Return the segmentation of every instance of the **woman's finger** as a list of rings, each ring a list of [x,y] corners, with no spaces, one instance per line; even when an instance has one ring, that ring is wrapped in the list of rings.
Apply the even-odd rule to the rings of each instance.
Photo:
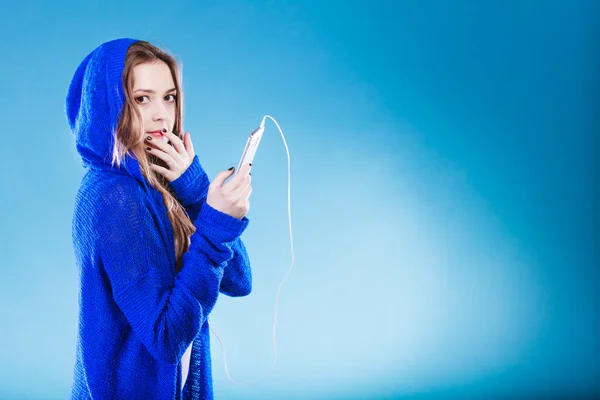
[[[236,189],[231,192],[231,196],[236,200],[236,202],[240,200],[244,195],[250,186],[251,182],[251,178],[248,174],[241,182],[239,186]]]
[[[172,143],[175,150],[179,155],[184,156],[188,154],[187,150],[186,150],[182,140],[181,139],[181,138],[170,131],[163,129],[163,133],[171,142]],[[184,158],[186,157],[181,157]]]
[[[245,188],[238,199],[237,198],[236,205],[240,207],[246,206],[246,202],[247,202],[252,191],[252,187],[253,186],[249,185],[245,187]]]
[[[150,164],[150,168],[156,172],[161,174],[162,175],[170,182],[174,181],[175,174],[171,171],[170,170],[158,165],[151,163]]]
[[[152,138],[151,136],[147,136],[147,143],[152,143],[158,151],[154,151],[153,155],[154,154],[158,156],[167,162],[166,158],[160,157],[161,152],[170,156],[177,166],[185,164],[185,160],[183,160],[181,155],[177,153],[177,151],[171,146],[166,143],[162,142],[162,140],[156,140],[156,138]]]
[[[243,164],[239,171],[237,175],[223,186],[223,193],[227,194],[227,193],[239,191],[240,186],[243,186],[241,190],[245,187],[244,182],[245,178],[249,176],[250,164]]]
[[[190,132],[186,132],[185,136],[184,137],[184,145],[190,158],[190,160],[193,160],[195,156],[195,153],[192,141]]]
[[[168,154],[163,151],[159,149],[148,147],[147,146],[146,151],[154,155],[162,160],[169,166],[171,170],[173,170],[179,167],[179,165],[172,155]],[[169,147],[171,146],[166,145]]]

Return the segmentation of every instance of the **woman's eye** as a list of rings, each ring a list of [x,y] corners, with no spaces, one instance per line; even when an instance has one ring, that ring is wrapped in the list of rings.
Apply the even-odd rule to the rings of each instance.
[[[135,101],[141,104],[141,103],[145,103],[143,101],[143,99],[148,99],[148,96],[142,96],[138,97],[134,100],[137,100]]]
[[[176,95],[172,94],[170,94],[165,97],[165,99],[168,101],[174,101],[172,102],[176,101]]]

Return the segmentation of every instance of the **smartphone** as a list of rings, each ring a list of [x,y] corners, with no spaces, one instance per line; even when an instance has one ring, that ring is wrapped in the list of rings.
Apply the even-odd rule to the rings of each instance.
[[[242,154],[241,158],[237,167],[235,171],[234,176],[238,173],[242,166],[249,163],[252,163],[264,131],[264,127],[259,127],[249,135],[248,139]]]

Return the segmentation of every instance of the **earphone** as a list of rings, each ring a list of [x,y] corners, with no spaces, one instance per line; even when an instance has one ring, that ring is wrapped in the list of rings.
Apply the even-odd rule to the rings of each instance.
[[[252,381],[243,383],[234,381],[229,374],[227,366],[226,355],[222,341],[209,323],[209,327],[219,342],[221,347],[226,373],[230,381],[238,385],[249,385],[269,375],[273,369],[276,361],[277,350],[276,343],[276,328],[278,305],[280,291],[283,284],[292,269],[294,262],[294,256],[291,219],[290,194],[290,159],[288,147],[283,133],[275,119],[268,115],[265,115],[262,120],[258,128],[250,134],[247,141],[235,173],[237,173],[243,164],[252,163],[264,131],[264,127],[266,118],[270,118],[276,125],[281,135],[286,150],[288,162],[288,213],[289,225],[290,241],[292,256],[292,263],[290,267],[279,285],[277,292],[275,305],[273,327],[273,340],[274,352],[272,364],[268,372]]]

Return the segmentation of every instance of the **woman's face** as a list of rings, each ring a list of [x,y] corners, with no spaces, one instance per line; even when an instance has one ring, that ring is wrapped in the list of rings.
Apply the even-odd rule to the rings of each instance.
[[[142,116],[143,130],[144,136],[150,134],[167,142],[167,137],[163,135],[162,129],[166,129],[172,133],[176,114],[176,103],[177,91],[169,67],[163,62],[156,63],[145,63],[135,66],[133,70],[133,98]]]

